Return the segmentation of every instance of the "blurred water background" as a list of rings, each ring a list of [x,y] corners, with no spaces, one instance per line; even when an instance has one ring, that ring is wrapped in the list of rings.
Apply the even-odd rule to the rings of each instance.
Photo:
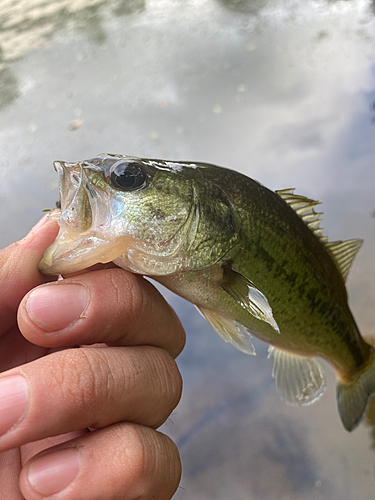
[[[103,152],[169,159],[207,161],[240,171],[274,189],[295,187],[297,193],[323,201],[325,233],[333,240],[359,237],[365,240],[348,279],[350,304],[363,335],[375,335],[375,0],[355,0],[0,0],[0,248],[23,236],[42,215],[41,210],[53,207],[58,196],[53,160],[82,160]],[[258,357],[250,357],[223,343],[190,304],[166,291],[166,295],[177,311],[187,331],[187,346],[178,361],[185,383],[182,402],[162,429],[178,443],[183,463],[183,476],[176,500],[326,500],[375,500],[375,403],[371,407],[366,421],[350,435],[342,428],[336,409],[334,376],[327,364],[328,389],[320,401],[304,409],[289,407],[279,400],[271,376],[271,361],[266,359],[266,345],[256,341]]]

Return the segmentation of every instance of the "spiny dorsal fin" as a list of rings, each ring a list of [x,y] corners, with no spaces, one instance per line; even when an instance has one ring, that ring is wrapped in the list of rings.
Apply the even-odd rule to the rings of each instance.
[[[328,250],[333,258],[341,273],[344,280],[345,281],[348,275],[351,266],[354,259],[356,255],[363,243],[363,240],[359,239],[353,239],[349,240],[343,241],[326,242],[325,245]]]
[[[322,235],[323,228],[320,227],[322,212],[315,212],[314,207],[320,203],[320,202],[298,195],[294,194],[294,188],[275,191],[286,202],[291,206],[324,245],[335,262],[345,282],[348,275],[350,268],[355,257],[364,240],[357,239],[353,239],[345,241],[339,241],[329,242],[328,237]]]
[[[292,207],[316,236],[324,243],[326,242],[328,238],[323,236],[322,235],[323,228],[320,227],[321,219],[323,212],[315,212],[314,207],[322,203],[303,196],[294,194],[294,188],[290,189],[279,190],[275,192],[287,203]]]

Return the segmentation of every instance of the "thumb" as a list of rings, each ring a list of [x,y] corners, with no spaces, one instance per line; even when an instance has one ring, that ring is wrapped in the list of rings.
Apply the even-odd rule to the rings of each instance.
[[[18,306],[25,294],[33,288],[43,283],[54,280],[54,278],[43,276],[38,269],[38,264],[41,259],[46,248],[52,243],[56,236],[58,231],[58,226],[56,222],[44,216],[29,233],[26,237],[19,241],[14,243],[0,251],[0,336],[9,329],[16,321]]]

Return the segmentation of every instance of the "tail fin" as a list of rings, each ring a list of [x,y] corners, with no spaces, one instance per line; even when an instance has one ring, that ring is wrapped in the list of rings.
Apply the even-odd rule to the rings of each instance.
[[[343,425],[349,432],[355,429],[361,421],[365,415],[369,401],[375,393],[375,361],[374,352],[373,352],[366,367],[355,381],[345,384],[340,382],[337,387],[337,399],[338,409]]]

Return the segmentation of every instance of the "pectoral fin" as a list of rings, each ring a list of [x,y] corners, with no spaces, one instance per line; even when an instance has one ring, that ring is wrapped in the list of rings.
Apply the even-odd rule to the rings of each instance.
[[[245,327],[234,320],[226,317],[221,314],[209,309],[197,306],[198,309],[212,327],[223,340],[230,343],[243,352],[247,354],[256,355],[255,349],[251,341],[251,334]]]
[[[230,269],[224,268],[224,278],[221,284],[222,289],[230,295],[237,303],[256,318],[267,323],[278,333],[280,332],[279,328],[273,316],[272,309],[265,295],[258,289],[254,283],[244,276]]]
[[[272,347],[270,347],[268,357],[273,356],[273,362],[272,377],[275,378],[276,387],[281,398],[290,404],[300,406],[310,404],[322,395],[326,387],[325,377],[318,363],[315,358],[301,356]]]

